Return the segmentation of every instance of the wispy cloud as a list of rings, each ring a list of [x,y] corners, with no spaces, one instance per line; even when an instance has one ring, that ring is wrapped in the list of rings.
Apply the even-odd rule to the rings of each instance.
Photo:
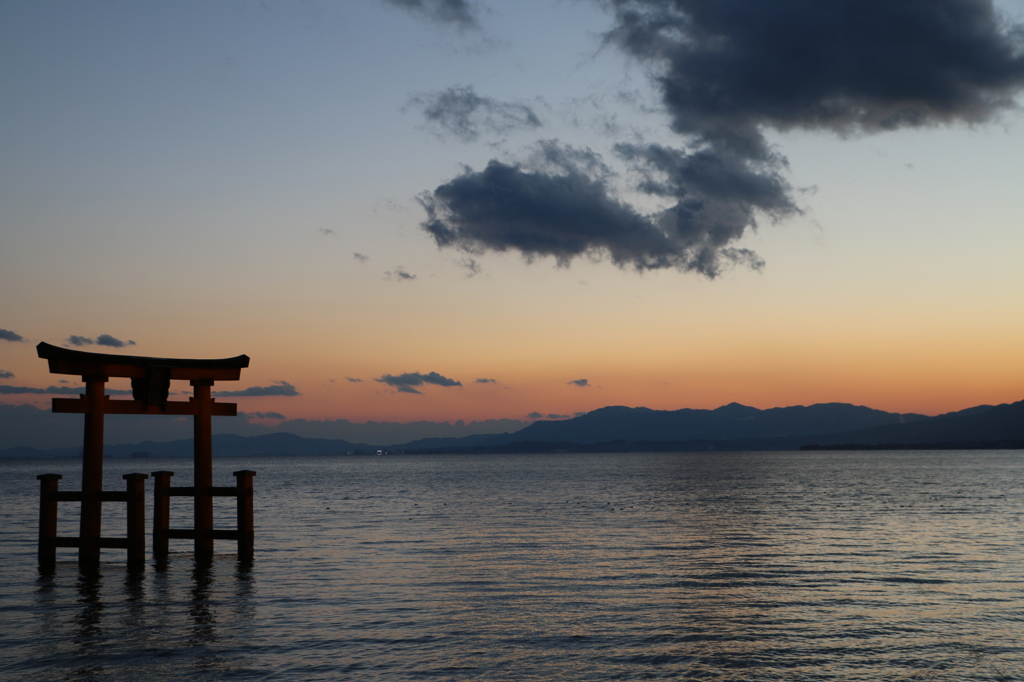
[[[6,370],[0,370],[0,379],[10,379],[15,377],[15,374],[13,372]]]
[[[352,254],[354,258],[361,263],[366,263],[371,258],[361,253],[356,252]]]
[[[476,259],[467,256],[459,260],[458,264],[466,269],[466,277],[471,278],[480,273],[481,267]]]
[[[23,342],[24,338],[19,334],[18,334],[13,331],[5,329],[0,329],[0,340],[12,342]]]
[[[490,97],[478,95],[472,86],[456,86],[438,92],[421,94],[411,98],[408,106],[420,109],[426,121],[439,134],[452,136],[464,142],[474,142],[483,134],[502,135],[517,129],[532,129],[542,126],[540,119],[531,107],[521,103],[500,101]]]
[[[347,381],[354,383],[360,383],[364,381],[360,378],[350,377],[346,377]]]
[[[416,275],[408,272],[400,266],[393,269],[395,270],[385,272],[385,279],[397,281],[410,281],[416,279]]]
[[[374,380],[394,387],[400,392],[419,394],[422,393],[414,387],[429,384],[445,387],[462,386],[460,381],[448,378],[436,372],[424,374],[416,372],[397,375],[386,374]]]
[[[255,386],[244,389],[231,391],[216,391],[211,394],[218,397],[264,397],[268,396],[291,397],[301,395],[292,384],[285,381],[277,381],[269,386]]]
[[[474,383],[488,384],[492,384],[496,383],[496,379],[490,378],[477,378]]]
[[[589,379],[578,379],[567,382],[567,385],[572,385],[583,388],[586,387],[590,387]]]
[[[475,5],[467,0],[385,0],[386,3],[420,17],[439,24],[450,25],[462,30],[478,28],[479,24]]]

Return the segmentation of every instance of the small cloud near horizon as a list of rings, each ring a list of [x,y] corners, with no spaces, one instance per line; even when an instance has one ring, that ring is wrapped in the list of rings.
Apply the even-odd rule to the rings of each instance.
[[[369,256],[362,254],[363,253],[354,252],[353,257],[361,263],[366,263],[370,259]]]
[[[496,383],[496,379],[490,378],[477,378],[474,383],[488,384],[488,383],[492,384]]]
[[[5,329],[0,329],[0,340],[12,342],[23,342],[25,339],[19,334],[13,331]]]
[[[15,377],[15,375],[13,372],[6,370],[0,370],[0,379],[11,379]]]
[[[283,414],[276,412],[238,412],[238,416],[247,419],[272,419],[285,420],[286,418]]]
[[[336,236],[336,232],[332,229],[326,228],[319,228],[319,231],[322,235],[327,236]]]
[[[567,382],[567,385],[572,385],[583,388],[591,386],[588,379],[578,379]]]
[[[0,394],[4,395],[27,394],[39,395],[44,394],[67,395],[80,395],[85,393],[85,388],[80,386],[76,387],[68,386],[50,386],[46,388],[0,385]],[[132,395],[131,389],[118,389],[106,388],[104,392],[108,395]]]
[[[360,378],[350,377],[346,377],[347,381],[354,383],[360,383],[364,381]]]
[[[554,413],[543,414],[543,413],[534,411],[527,415],[527,419],[540,420],[563,420],[572,418],[571,415],[567,415]]]
[[[136,345],[136,342],[132,340],[123,341],[109,334],[101,334],[95,340],[89,337],[77,335],[72,335],[67,338],[65,343],[78,347],[89,345],[97,345],[109,347],[119,348]]]
[[[255,386],[244,389],[231,391],[216,391],[211,394],[216,397],[264,397],[268,396],[289,397],[299,396],[301,395],[291,383],[284,381],[275,381],[271,386]]]
[[[117,348],[136,345],[136,342],[132,340],[123,341],[108,334],[101,334],[96,341],[97,345],[113,347],[117,347]]]
[[[425,374],[416,372],[397,375],[386,374],[374,380],[395,388],[400,392],[406,393],[421,394],[415,387],[429,384],[445,387],[462,386],[460,381],[445,377],[436,372],[432,372]]]

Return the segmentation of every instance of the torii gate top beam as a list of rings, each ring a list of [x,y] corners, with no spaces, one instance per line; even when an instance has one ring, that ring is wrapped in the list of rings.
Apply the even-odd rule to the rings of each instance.
[[[137,379],[147,379],[155,373],[164,374],[169,380],[191,380],[236,381],[240,379],[241,369],[248,367],[250,358],[246,355],[220,359],[198,359],[162,358],[96,353],[66,349],[42,342],[37,345],[38,357],[48,360],[50,373],[86,376],[125,377]]]

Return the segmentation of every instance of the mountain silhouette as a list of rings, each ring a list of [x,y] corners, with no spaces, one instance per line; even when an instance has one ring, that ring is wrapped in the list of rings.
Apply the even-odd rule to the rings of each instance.
[[[467,452],[493,453],[570,451],[577,452],[728,450],[859,449],[868,448],[1024,448],[1024,401],[996,406],[983,405],[933,417],[894,413],[842,403],[760,409],[733,403],[711,410],[689,409],[665,411],[639,407],[610,406],[564,421],[540,421],[513,433],[476,435],[463,438],[428,438],[401,444],[358,444],[339,439],[307,438],[284,432],[257,436],[215,435],[212,442],[216,456],[291,455],[334,455],[374,452],[379,449],[413,453]],[[191,438],[160,443],[151,441],[134,444],[105,445],[106,457],[187,457],[192,455]],[[76,457],[81,448],[40,449],[21,447],[0,451],[0,457]]]

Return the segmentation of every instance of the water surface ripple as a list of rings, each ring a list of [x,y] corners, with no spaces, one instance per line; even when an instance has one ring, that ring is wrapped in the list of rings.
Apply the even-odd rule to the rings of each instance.
[[[39,473],[63,473],[62,490],[80,487],[78,461],[0,461],[0,678],[14,680],[624,680],[657,679],[748,680],[1024,680],[1024,466],[1022,451],[980,452],[742,453],[264,458],[214,460],[217,485],[231,485],[233,469],[255,469],[257,551],[252,565],[239,564],[230,542],[221,542],[212,564],[196,564],[188,541],[174,541],[167,568],[128,572],[118,550],[105,550],[98,574],[80,574],[73,550],[61,549],[55,573],[40,576],[34,562]],[[107,488],[120,489],[122,472],[173,469],[177,485],[191,484],[188,460],[107,460]],[[123,511],[114,503],[105,505],[105,535],[123,533]],[[61,534],[76,534],[76,504],[61,503]],[[189,500],[174,498],[174,525],[185,525],[191,513]],[[231,499],[217,508],[219,526],[234,522]]]

